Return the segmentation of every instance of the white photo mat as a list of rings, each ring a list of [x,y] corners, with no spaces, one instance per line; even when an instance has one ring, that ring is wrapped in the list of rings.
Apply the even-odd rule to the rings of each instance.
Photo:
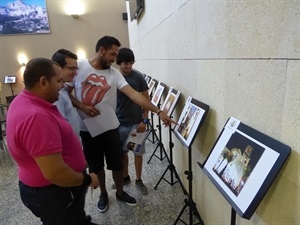
[[[174,129],[174,133],[179,140],[187,147],[189,147],[192,143],[195,137],[195,136],[199,129],[201,124],[203,121],[206,114],[208,112],[209,106],[196,100],[189,96],[186,101],[184,108],[180,116],[177,124]]]
[[[165,100],[161,109],[165,112],[166,112],[168,116],[172,116],[171,115],[173,112],[178,101],[180,95],[180,91],[175,90],[173,87],[171,87]]]
[[[160,82],[159,82],[157,86],[153,96],[151,100],[151,103],[156,106],[158,106],[159,103],[161,98],[166,86],[164,83]]]

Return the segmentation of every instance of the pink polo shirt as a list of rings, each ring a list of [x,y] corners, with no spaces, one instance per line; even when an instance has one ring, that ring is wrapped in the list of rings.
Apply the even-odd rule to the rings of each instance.
[[[56,106],[46,101],[29,91],[25,90],[19,94],[10,105],[7,116],[7,126],[6,131],[8,147],[11,155],[17,163],[18,167],[18,175],[20,180],[27,185],[33,187],[39,187],[53,184],[45,178],[34,159],[43,156],[61,152],[64,162],[77,172],[81,172],[85,169],[86,163],[83,153],[80,141],[69,124],[61,115],[57,109]]]

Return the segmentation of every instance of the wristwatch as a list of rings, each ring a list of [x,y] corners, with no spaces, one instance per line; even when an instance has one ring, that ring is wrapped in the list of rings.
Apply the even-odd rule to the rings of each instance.
[[[145,124],[148,124],[149,123],[149,119],[147,118],[143,118],[142,122]]]

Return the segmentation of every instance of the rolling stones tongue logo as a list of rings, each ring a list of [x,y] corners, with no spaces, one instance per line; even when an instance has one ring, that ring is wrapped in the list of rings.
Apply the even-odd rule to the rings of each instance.
[[[82,85],[83,89],[81,94],[82,100],[82,101],[84,104],[93,106],[102,101],[103,98],[105,94],[110,88],[111,87],[107,84],[106,79],[104,76],[97,76],[96,74],[92,74],[88,76],[85,81],[82,82]]]

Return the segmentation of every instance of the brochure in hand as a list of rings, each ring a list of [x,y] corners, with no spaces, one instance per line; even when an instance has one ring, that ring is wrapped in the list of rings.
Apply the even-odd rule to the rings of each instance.
[[[137,129],[135,128],[133,128],[129,134],[126,141],[125,140],[124,148],[125,150],[132,151],[136,154],[139,154],[143,148],[145,144],[145,141],[149,132],[149,131],[146,130],[145,132],[137,132]]]

